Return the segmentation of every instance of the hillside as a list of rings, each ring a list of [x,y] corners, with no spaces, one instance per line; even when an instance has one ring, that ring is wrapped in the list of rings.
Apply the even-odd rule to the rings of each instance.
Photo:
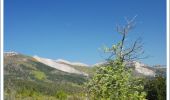
[[[52,67],[61,71],[63,71],[69,73],[80,74],[81,75],[88,76],[88,73],[86,73],[82,71],[80,70],[82,69],[76,69],[72,66],[80,66],[80,64],[75,65],[77,64],[71,64],[71,63],[67,61],[67,62],[63,60],[61,61],[56,61],[51,59],[43,58],[36,56],[34,56],[35,59],[40,62],[48,66]],[[84,66],[82,67],[87,68],[87,65],[86,67]]]
[[[102,66],[106,65],[108,63],[99,63],[94,65],[96,66],[91,66],[91,67],[85,64],[77,62],[76,63],[67,61],[65,60],[54,60],[40,57],[36,56],[33,57],[21,54],[14,52],[6,52],[8,53],[4,53],[4,73],[5,99],[7,100],[11,100],[13,97],[24,100],[24,98],[39,97],[44,97],[53,98],[49,100],[52,100],[58,98],[58,95],[65,95],[65,94],[70,98],[80,98],[78,99],[69,99],[72,100],[77,100],[82,99],[80,95],[84,96],[84,90],[83,85],[94,73],[96,68]],[[153,77],[157,74],[162,73],[166,76],[166,68],[164,67],[150,67],[144,64],[143,64],[136,61],[132,62],[127,62],[127,67],[133,68],[132,72],[133,71],[134,76],[143,77]],[[47,100],[45,99],[40,99],[43,100]]]
[[[4,74],[5,92],[5,96],[7,100],[9,100],[11,99],[6,97],[12,97],[8,95],[16,94],[20,97],[17,98],[24,96],[27,97],[35,95],[41,95],[54,96],[60,91],[65,91],[63,92],[69,95],[77,95],[82,93],[83,91],[82,87],[83,83],[87,80],[88,77],[85,76],[80,74],[68,73],[46,65],[38,61],[32,57],[20,54],[4,54]],[[33,91],[36,93],[32,94],[32,92]],[[34,91],[35,89],[36,91],[36,92]]]

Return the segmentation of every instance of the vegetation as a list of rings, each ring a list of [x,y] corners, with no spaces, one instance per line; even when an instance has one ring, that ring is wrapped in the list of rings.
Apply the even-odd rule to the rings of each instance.
[[[34,71],[32,72],[35,77],[36,78],[40,80],[42,80],[46,78],[46,76],[43,72],[39,71]]]
[[[117,30],[122,36],[122,39],[117,44],[112,46],[112,48],[106,48],[105,51],[111,53],[111,55],[107,60],[108,64],[105,66],[99,67],[96,73],[92,79],[91,79],[87,85],[88,90],[87,91],[91,99],[98,100],[145,100],[146,96],[146,94],[144,91],[144,87],[140,79],[138,78],[132,77],[132,73],[131,73],[130,69],[126,68],[125,63],[125,61],[129,61],[133,59],[138,58],[139,54],[137,53],[143,53],[141,46],[141,45],[138,44],[138,41],[135,41],[131,48],[126,48],[125,44],[125,40],[128,32],[133,28],[134,23],[134,19],[133,19],[129,21],[127,21],[127,25],[123,26],[122,28],[118,27]]]
[[[66,100],[67,98],[67,94],[63,91],[58,91],[56,94],[56,98],[58,98],[60,100]]]
[[[159,75],[155,77],[150,79],[147,79],[145,85],[145,90],[147,93],[147,99],[150,100],[166,100],[166,79],[163,75]]]
[[[143,89],[144,89],[142,84],[141,83],[142,80],[132,77],[130,70],[125,69],[124,65],[119,61],[115,61],[114,64],[115,65],[109,65],[104,67],[100,67],[97,72],[94,76],[92,80],[88,83],[88,88],[89,88],[88,92],[91,97],[91,99],[98,100],[139,100],[144,100],[146,95],[146,94]]]
[[[87,77],[81,75],[73,74],[66,73],[55,69],[38,62],[30,57],[22,55],[17,55],[13,56],[6,56],[5,59],[5,66],[4,68],[5,74],[4,76],[5,100],[32,100],[65,100],[69,97],[69,100],[78,100],[84,97],[78,96],[84,94],[83,88],[83,84],[87,79]]]

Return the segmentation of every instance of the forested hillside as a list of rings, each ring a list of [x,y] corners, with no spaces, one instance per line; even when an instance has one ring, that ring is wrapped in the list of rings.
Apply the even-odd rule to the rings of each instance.
[[[73,98],[82,95],[84,91],[82,86],[84,82],[89,78],[87,77],[82,75],[66,73],[43,64],[37,61],[33,58],[25,55],[17,54],[18,55],[6,56],[4,58],[4,77],[5,99],[8,100],[13,100],[10,98],[16,98],[20,99],[29,98],[39,98],[41,99],[45,97],[48,98],[55,98],[53,99],[60,98],[66,98],[64,97]]]

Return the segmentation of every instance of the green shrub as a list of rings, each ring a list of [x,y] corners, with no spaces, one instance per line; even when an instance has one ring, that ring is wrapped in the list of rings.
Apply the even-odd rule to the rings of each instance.
[[[62,100],[66,100],[67,98],[67,94],[63,91],[57,91],[56,95],[55,95],[57,99]]]
[[[155,78],[147,80],[145,86],[145,90],[147,93],[147,99],[150,100],[166,100],[166,81],[165,77],[164,77],[160,75],[158,76],[155,77]]]
[[[42,80],[46,78],[46,76],[44,72],[38,71],[32,71],[32,73],[35,77],[36,78],[40,80]]]

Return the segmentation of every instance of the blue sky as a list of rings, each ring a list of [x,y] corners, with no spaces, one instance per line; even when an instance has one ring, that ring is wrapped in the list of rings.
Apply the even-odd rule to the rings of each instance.
[[[136,21],[137,23],[135,29],[129,33],[127,41],[132,41],[139,37],[143,38],[145,54],[150,56],[150,58],[141,61],[149,65],[160,64],[166,65],[166,0],[4,0],[5,4],[4,5],[4,51],[14,51],[25,54],[30,55],[36,55],[49,58],[56,59],[65,59],[71,61],[76,61],[83,62],[89,64],[93,64],[104,60],[103,53],[99,50],[103,45],[110,46],[115,43],[120,39],[120,34],[117,33],[115,29],[116,24],[124,25],[125,21],[125,16],[130,18],[137,15]]]

